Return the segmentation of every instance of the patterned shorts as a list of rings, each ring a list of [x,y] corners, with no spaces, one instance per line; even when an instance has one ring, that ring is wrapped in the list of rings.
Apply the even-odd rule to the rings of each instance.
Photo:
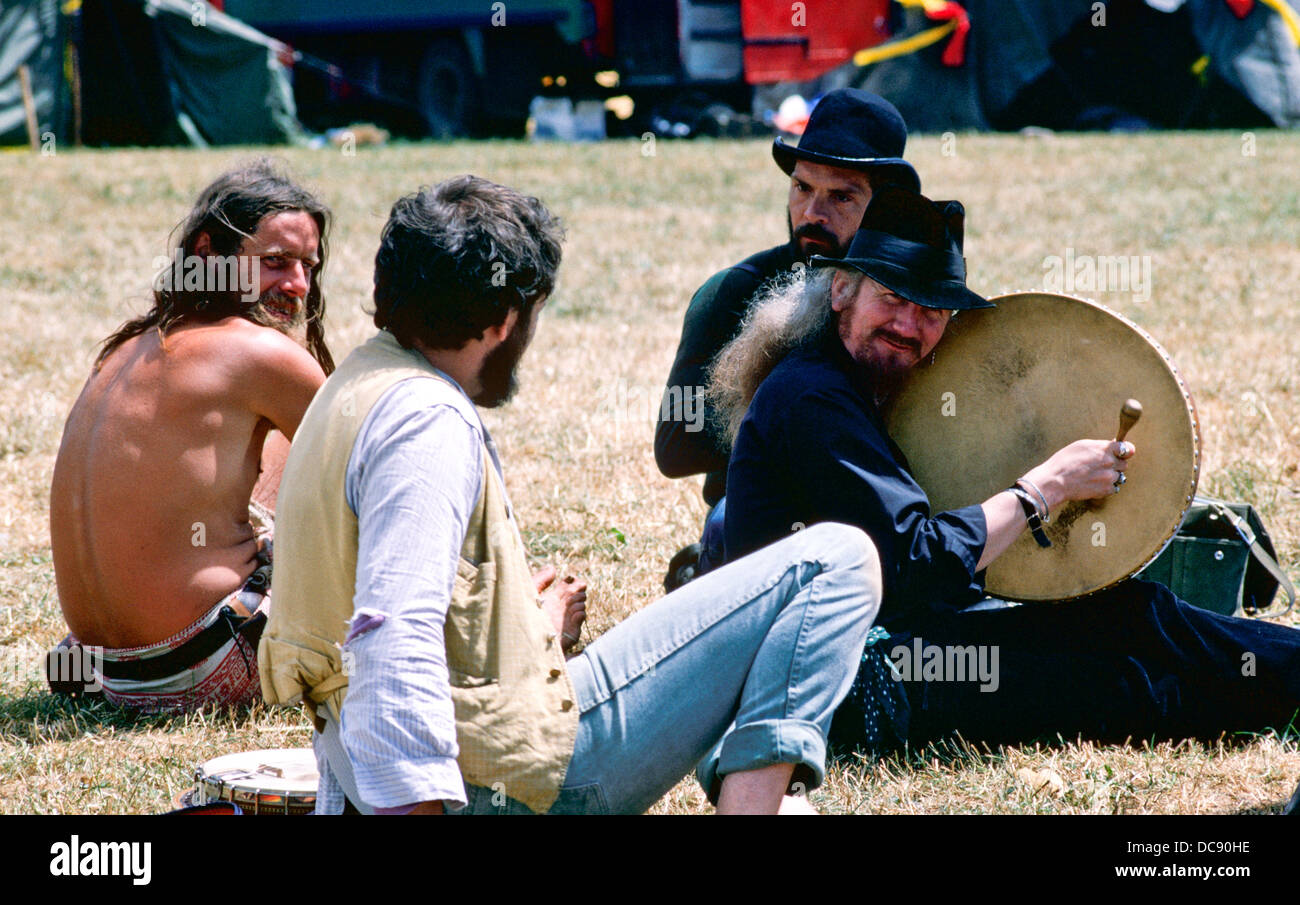
[[[261,623],[270,611],[273,544],[273,516],[257,504],[250,504],[250,519],[254,526],[258,548],[256,569],[239,589],[226,596],[195,622],[163,641],[140,647],[102,650],[103,664],[146,664],[181,647],[206,631],[228,632],[229,638],[212,652],[189,666],[165,677],[137,680],[105,676],[96,668],[95,676],[107,701],[144,712],[189,711],[211,703],[218,706],[251,703],[262,699],[256,649]],[[252,621],[236,614],[241,610],[252,614],[258,625],[256,634],[247,630]]]

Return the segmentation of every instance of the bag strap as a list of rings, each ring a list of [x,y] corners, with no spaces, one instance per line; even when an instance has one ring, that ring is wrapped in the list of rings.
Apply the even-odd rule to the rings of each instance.
[[[1245,520],[1221,501],[1207,498],[1203,498],[1213,511],[1230,524],[1245,543],[1256,560],[1272,575],[1287,598],[1286,608],[1278,612],[1274,606],[1265,611],[1253,614],[1258,618],[1273,618],[1289,613],[1295,605],[1296,593],[1293,584],[1274,558],[1260,545],[1255,534]]]

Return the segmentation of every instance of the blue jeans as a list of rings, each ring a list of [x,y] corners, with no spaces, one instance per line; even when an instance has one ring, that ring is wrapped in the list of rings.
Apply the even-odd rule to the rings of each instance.
[[[696,578],[717,568],[725,562],[725,508],[726,500],[725,495],[710,511],[706,517],[700,541],[700,554],[696,571]]]
[[[641,813],[655,803],[702,759],[701,776],[714,777],[780,763],[795,764],[797,779],[814,789],[823,779],[827,736],[833,712],[850,688],[881,599],[881,575],[876,549],[864,531],[827,522],[802,531],[693,581],[620,623],[567,663],[582,717],[562,793],[551,813]],[[499,792],[468,785],[469,806],[462,813],[527,813],[529,809]]]

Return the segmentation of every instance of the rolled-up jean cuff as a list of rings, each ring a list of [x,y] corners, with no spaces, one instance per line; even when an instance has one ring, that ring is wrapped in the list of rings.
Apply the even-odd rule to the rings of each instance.
[[[706,792],[714,791],[722,776],[782,763],[789,763],[806,769],[798,772],[802,781],[806,781],[808,792],[820,786],[824,778],[826,747],[824,735],[817,724],[801,720],[783,719],[758,721],[733,729],[722,742],[720,749],[715,748],[716,758],[708,757],[699,765],[698,776]]]

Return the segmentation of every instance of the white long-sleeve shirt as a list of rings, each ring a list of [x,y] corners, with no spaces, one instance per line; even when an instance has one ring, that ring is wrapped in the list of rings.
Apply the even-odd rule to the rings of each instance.
[[[345,478],[345,496],[360,525],[353,622],[344,648],[350,683],[341,724],[341,736],[360,798],[372,807],[387,808],[440,799],[453,809],[467,802],[457,760],[458,748],[443,637],[444,624],[468,521],[482,486],[482,449],[486,442],[494,467],[501,473],[497,454],[472,402],[453,384],[413,377],[390,388],[369,411],[351,451]],[[322,766],[317,811],[337,814],[343,810],[343,792],[327,761]]]

